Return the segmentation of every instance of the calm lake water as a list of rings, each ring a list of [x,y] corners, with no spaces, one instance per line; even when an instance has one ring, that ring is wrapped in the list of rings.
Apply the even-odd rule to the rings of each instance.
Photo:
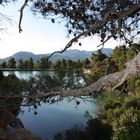
[[[95,100],[91,97],[86,97],[86,99],[76,98],[75,98],[72,100],[71,101],[72,97],[68,97],[70,98],[66,98],[58,102],[52,103],[54,104],[46,103],[42,102],[40,106],[38,106],[36,110],[33,106],[29,107],[21,107],[22,112],[20,113],[18,117],[20,118],[22,122],[25,127],[26,128],[32,132],[44,138],[46,138],[50,140],[52,140],[54,135],[58,133],[58,132],[62,132],[72,127],[76,124],[80,126],[81,127],[85,127],[88,119],[86,116],[87,111],[94,119],[96,116],[96,111],[97,109],[96,100]],[[40,72],[35,71],[33,72],[23,72],[15,71],[16,76],[22,79],[22,78],[27,79],[32,76],[34,76]],[[14,72],[4,72],[4,75],[7,75]],[[81,104],[77,105],[77,103],[78,102]]]
[[[6,76],[10,75],[8,74],[13,74],[13,73],[20,79],[30,79],[28,78],[33,77],[38,74],[42,72],[36,71],[3,71],[3,74]]]

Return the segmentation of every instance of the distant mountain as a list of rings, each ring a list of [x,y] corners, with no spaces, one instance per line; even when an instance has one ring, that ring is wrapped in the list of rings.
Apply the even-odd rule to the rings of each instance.
[[[92,53],[91,51],[82,51],[75,49],[73,50],[68,50],[65,52],[61,54],[58,53],[53,56],[52,55],[52,59],[51,57],[50,60],[55,61],[63,59],[68,60],[78,60],[78,59],[82,60],[90,56]]]
[[[114,49],[108,48],[104,48],[103,47],[102,52],[109,56],[112,54],[113,50]]]
[[[89,51],[73,49],[74,50],[68,50],[65,52],[61,54],[58,53],[53,55],[50,59],[51,61],[55,61],[63,59],[68,60],[78,60],[78,59],[82,60],[86,58],[89,58],[93,52],[96,52],[94,51]],[[33,53],[29,52],[25,52],[21,51],[22,52],[18,52],[13,55],[3,59],[0,60],[3,61],[7,61],[11,58],[13,58],[17,61],[21,58],[25,60],[26,60],[32,57],[34,62],[35,62],[42,57],[46,57],[51,54],[39,54],[37,55]],[[105,54],[110,55],[112,53],[113,49],[109,48],[105,48],[102,50]]]
[[[35,62],[36,60],[37,62],[38,56],[33,53],[29,52],[25,52],[21,51],[19,52],[18,52],[14,54],[11,56],[1,59],[1,61],[7,61],[11,58],[13,58],[17,61],[21,58],[25,60],[26,60],[32,57]]]

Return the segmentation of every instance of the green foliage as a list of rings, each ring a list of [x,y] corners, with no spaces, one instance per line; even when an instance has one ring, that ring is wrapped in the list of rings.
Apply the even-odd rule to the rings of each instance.
[[[34,63],[32,58],[31,58],[28,60],[23,60],[21,57],[18,61],[18,63],[17,68],[21,70],[32,70],[34,67]]]
[[[7,66],[9,68],[16,68],[16,62],[14,58],[10,58],[8,61]]]
[[[36,93],[36,91],[43,92],[53,91],[57,90],[68,89],[73,89],[82,87],[83,85],[80,80],[81,80],[81,72],[80,70],[64,69],[56,69],[52,71],[43,71],[39,74],[34,77],[30,77],[28,81],[24,83],[24,89],[32,93]]]
[[[17,68],[20,69],[24,69],[24,61],[21,57],[18,61],[18,63]]]
[[[114,61],[112,60],[109,59],[111,58],[107,58],[101,61],[99,61],[94,64],[92,69],[90,79],[91,77],[93,82],[94,82],[99,79],[99,78],[103,76],[117,71],[117,67]]]
[[[125,68],[125,63],[127,62],[127,58],[126,53],[127,55],[127,50],[126,46],[122,45],[124,46],[119,46],[114,49],[112,55],[112,59],[116,64],[117,65],[119,70],[121,70]]]
[[[6,61],[5,61],[1,63],[1,68],[6,68],[7,66]]]
[[[135,36],[133,36],[139,34],[139,30],[138,32],[136,32],[139,28],[138,20],[139,16],[138,10],[139,12],[139,10],[137,6],[140,2],[137,0],[114,0],[110,1],[102,0],[97,0],[95,1],[85,0],[78,1],[80,0],[60,1],[56,0],[52,1],[46,0],[44,0],[40,1],[31,1],[32,3],[32,10],[35,14],[39,14],[40,13],[43,17],[48,18],[50,18],[51,23],[55,23],[58,18],[54,19],[54,15],[62,17],[66,23],[66,27],[68,32],[68,34],[73,34],[77,41],[82,36],[86,37],[98,34],[101,38],[101,42],[106,42],[111,36],[115,39],[120,38],[128,43],[130,43]],[[70,44],[70,47],[73,42],[75,42],[75,38]],[[69,44],[65,49],[69,48]],[[79,43],[80,47],[83,44]],[[134,6],[134,8],[132,7],[130,6]],[[99,24],[103,24],[102,26]],[[121,22],[120,20],[121,17]]]
[[[32,58],[30,58],[28,62],[28,69],[33,69],[34,67],[34,63]]]
[[[111,140],[112,133],[112,129],[110,125],[103,123],[98,119],[94,118],[96,119],[90,119],[87,121],[87,125],[84,129],[80,127],[77,125],[73,126],[72,128],[68,129],[62,133],[59,133],[55,135],[53,140],[95,140],[93,139],[98,140]]]
[[[138,140],[140,137],[140,133],[137,132],[140,132],[140,98],[139,93],[135,95],[117,95],[114,99],[114,94],[113,97],[109,98],[106,96],[101,104],[102,112],[100,118],[101,116],[102,121],[111,125],[113,130],[113,140],[131,140],[135,139]]]
[[[127,56],[127,60],[129,60],[133,58],[133,57],[137,55],[140,50],[140,44],[132,44],[128,46]]]
[[[90,60],[87,58],[84,60],[83,61],[83,67],[87,69],[90,68],[91,64]]]
[[[118,67],[119,70],[121,70],[125,68],[125,63],[129,60],[133,58],[133,57],[137,55],[140,50],[140,45],[138,44],[132,44],[127,47],[125,45],[116,47],[113,51],[112,56],[111,55],[112,59]]]
[[[99,62],[95,64],[94,65],[94,66],[92,70],[92,75],[91,73],[93,81],[95,81],[101,77],[101,76],[105,75],[105,74],[107,67],[105,66],[107,66],[105,61],[100,61],[102,62]]]
[[[99,62],[101,62],[108,57],[107,56],[107,55],[103,53],[102,52],[101,50],[97,50],[97,52],[92,54],[91,58],[93,65],[94,65]]]
[[[7,96],[9,94],[17,94],[21,93],[22,85],[20,81],[14,74],[11,74],[7,76],[2,79],[0,83],[0,94],[6,95]]]
[[[45,73],[41,75],[41,78],[39,75],[39,80],[41,80],[40,83],[42,80],[44,88],[46,87],[48,90],[52,90],[50,89],[56,90],[61,84],[61,82],[62,78],[60,81],[59,77],[58,77],[54,74]]]
[[[37,68],[42,69],[46,69],[51,68],[51,63],[52,65],[51,61],[49,61],[46,57],[42,57],[41,59],[37,61]]]
[[[4,79],[5,78],[3,73],[0,69],[0,81]]]

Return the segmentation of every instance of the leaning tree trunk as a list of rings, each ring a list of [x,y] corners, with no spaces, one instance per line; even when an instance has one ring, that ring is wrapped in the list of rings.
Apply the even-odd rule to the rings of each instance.
[[[105,88],[111,87],[109,88],[113,87],[112,90],[114,90],[121,85],[127,80],[138,75],[139,75],[140,71],[140,53],[138,53],[134,58],[126,63],[126,68],[123,70],[119,72],[117,72],[104,76],[100,78],[94,83],[86,87],[78,89],[66,91],[62,91],[46,93],[45,92],[44,96],[52,96],[59,95],[63,97],[70,96],[77,96],[88,95],[92,93],[97,92]],[[37,97],[43,96],[41,95],[37,95]]]
[[[72,90],[54,91],[53,91],[46,93],[42,94],[38,94],[31,96],[26,97],[26,98],[35,99],[44,97],[48,98],[47,97],[59,96],[61,97],[74,96],[79,96],[88,95],[92,93],[97,92],[105,88],[112,87],[113,87],[112,90],[114,90],[121,85],[127,80],[138,75],[139,75],[140,71],[140,53],[138,53],[134,58],[126,63],[126,68],[123,70],[122,71],[113,73],[102,77],[94,83],[86,87],[78,89]],[[21,98],[21,96],[11,96],[7,97],[0,97],[1,99],[4,98]]]

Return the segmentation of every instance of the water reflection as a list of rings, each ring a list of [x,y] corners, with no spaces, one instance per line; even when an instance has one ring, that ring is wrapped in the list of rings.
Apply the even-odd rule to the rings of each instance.
[[[85,115],[85,111],[86,113],[88,110],[94,119],[96,117],[96,113],[95,113],[97,109],[96,104],[96,100],[94,100],[89,97],[87,97],[87,102],[79,98],[76,99],[76,98],[70,101],[70,99],[66,98],[58,102],[56,102],[53,104],[45,103],[41,103],[41,106],[39,106],[36,108],[33,107],[35,106],[27,107],[21,107],[22,110],[24,110],[24,112],[19,114],[19,116],[23,123],[25,127],[32,131],[33,132],[45,138],[52,139],[55,134],[59,132],[62,132],[67,129],[71,127],[75,124],[78,124],[82,126],[82,127],[86,126],[87,118]],[[77,101],[81,102],[79,103],[81,104],[77,105]]]
[[[28,80],[32,77],[33,77],[40,73],[41,72],[35,71],[5,71],[2,73],[6,76],[10,75],[11,74],[15,74],[19,79],[23,79]]]
[[[4,104],[3,99],[0,105],[5,105],[7,109],[9,107],[16,108],[15,113],[13,110],[11,111],[15,116],[19,117],[22,122],[24,126],[32,132],[39,135],[40,137],[57,140],[81,140],[86,139],[91,140],[89,139],[98,138],[95,140],[102,140],[102,138],[96,137],[97,133],[97,130],[100,131],[107,128],[107,126],[102,124],[98,120],[92,119],[97,117],[96,113],[97,109],[96,101],[91,97],[81,97],[75,98],[71,97],[67,98],[61,98],[53,97],[37,99],[32,100],[25,97],[18,100],[7,100]],[[55,70],[57,71],[52,71],[40,72],[36,71],[32,72],[23,72],[15,71],[14,73],[18,78],[23,79],[17,82],[20,86],[20,90],[23,94],[27,96],[32,94],[34,95],[37,93],[42,93],[50,91],[55,91],[64,89],[65,90],[69,90],[82,87],[86,85],[86,82],[83,75],[81,71],[65,70]],[[12,87],[18,87],[14,85],[9,87],[13,89],[11,90],[15,93],[16,89]],[[88,135],[87,131],[92,133],[93,129],[95,132],[95,136],[91,134]],[[106,138],[111,134],[106,132],[107,137],[104,137],[108,140],[110,140]],[[4,72],[5,76],[10,74],[8,72]],[[87,117],[87,111],[91,115]],[[16,81],[15,80],[12,76],[12,80]],[[98,124],[101,129],[98,129]],[[11,81],[10,83],[16,83]],[[92,128],[90,132],[89,128]],[[10,77],[9,75],[5,78]],[[4,83],[7,84],[8,82]],[[78,134],[78,136],[75,135]]]

